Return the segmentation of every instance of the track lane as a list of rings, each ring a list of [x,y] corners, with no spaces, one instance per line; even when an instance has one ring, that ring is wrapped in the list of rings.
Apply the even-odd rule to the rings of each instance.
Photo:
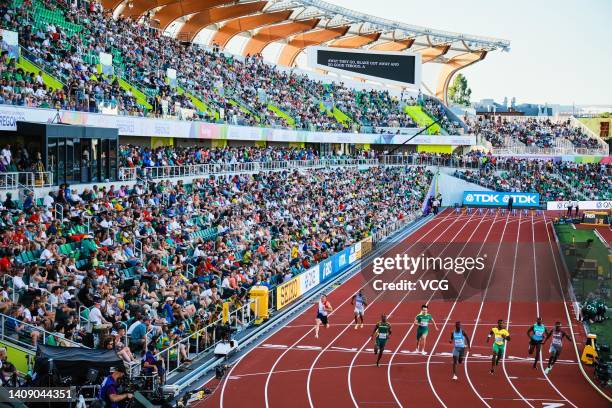
[[[454,402],[458,393],[460,393],[462,402],[466,406],[478,406],[482,404],[482,397],[469,388],[461,366],[457,366],[458,381],[452,381],[452,356],[453,346],[449,342],[450,334],[454,329],[454,321],[462,321],[463,328],[470,337],[472,328],[469,324],[475,322],[484,301],[480,294],[484,292],[493,272],[493,267],[503,243],[504,235],[508,222],[509,214],[494,221],[491,233],[483,240],[477,254],[465,254],[472,257],[486,255],[492,266],[479,273],[466,275],[464,284],[452,311],[445,320],[443,328],[435,344],[432,354],[427,363],[427,370],[430,386],[440,405],[445,407]],[[475,354],[482,354],[487,347],[471,339]],[[486,365],[488,361],[487,357],[478,358],[477,363]],[[496,216],[500,214],[497,210]],[[491,243],[485,247],[487,242]]]
[[[351,396],[351,387],[348,382],[348,376],[346,371],[341,372],[344,379],[338,378],[328,370],[315,370],[311,374],[310,389],[309,397],[316,396],[316,404],[326,406],[349,406],[353,404]],[[324,354],[332,347],[338,347],[359,350],[364,344],[364,337],[367,341],[369,333],[359,333],[359,330],[354,330],[352,325],[347,325],[344,330],[328,345],[313,363],[313,368],[329,365],[338,366],[350,366],[355,354],[339,353]],[[412,248],[406,253],[412,256],[418,256],[424,251],[436,251],[439,242],[453,242],[468,231],[474,217],[474,212],[467,221],[454,224],[443,233],[436,236],[432,235],[434,239],[422,240],[423,244]],[[392,293],[381,291],[376,296],[382,300],[374,304],[370,303],[367,314],[370,319],[377,319],[383,313],[393,312],[401,302],[403,295],[399,293]],[[412,279],[415,277],[402,270],[400,273],[389,271],[396,275],[400,278]],[[388,276],[385,281],[391,281]],[[376,401],[370,399],[375,405]]]
[[[517,321],[534,324],[540,311],[537,303],[538,291],[536,276],[537,271],[533,251],[533,229],[531,215],[522,218],[518,236],[517,261],[515,269],[514,289],[509,304],[509,314]],[[535,401],[565,401],[548,383],[538,363],[534,369],[531,364],[515,364],[506,366],[508,379],[528,405],[535,406]],[[526,328],[514,328],[511,321],[507,329],[514,335],[513,341],[512,355],[520,358],[527,359],[532,363],[535,355],[528,355],[529,339]],[[550,321],[543,315],[543,325],[550,327]]]
[[[375,357],[370,353],[359,352],[353,357],[352,368],[349,372],[349,383],[352,389],[354,405],[372,404],[372,395],[376,396],[376,404],[397,404],[395,397],[389,385],[387,373],[393,358],[398,352],[412,349],[412,345],[405,342],[409,333],[414,329],[413,322],[413,317],[418,311],[423,303],[429,303],[433,311],[438,315],[438,310],[445,310],[447,301],[431,301],[433,297],[441,297],[440,292],[434,293],[421,291],[416,293],[407,293],[395,307],[389,321],[395,329],[393,338],[401,338],[396,346],[389,339],[388,350],[392,352],[388,362],[384,357],[381,361],[385,365],[382,369],[367,363],[375,362]],[[433,254],[437,256],[458,256],[469,244],[482,241],[489,233],[493,225],[492,221],[495,217],[478,217],[465,227],[471,233],[467,238],[453,244],[445,245],[440,254]],[[419,376],[423,360],[427,358],[421,355],[414,360],[400,363],[401,368],[410,373],[410,377]],[[372,339],[366,339],[360,351],[367,346],[369,351],[373,346]],[[407,324],[395,327],[397,317]],[[431,272],[424,279],[433,277]],[[432,334],[430,343],[436,335]]]
[[[428,384],[425,366],[428,357],[410,352],[416,350],[416,330],[412,324],[401,332],[400,347],[396,347],[389,361],[391,365],[387,367],[387,386],[392,396],[396,406],[412,405],[429,406],[437,406],[436,400]],[[422,294],[415,301],[402,303],[402,309],[410,321],[414,321],[414,317],[420,309],[421,304],[429,303],[430,312],[439,325],[443,322],[444,318],[449,312],[460,285],[455,285],[452,290],[439,294],[434,299],[430,299],[431,292]],[[483,222],[478,230],[473,226],[468,226],[468,230],[471,230],[472,240],[465,239],[461,241],[474,243],[482,241],[491,226],[490,221],[495,217],[490,217],[487,221]],[[426,351],[430,352],[438,332],[431,324],[427,342]],[[463,246],[455,246],[448,256],[456,256]],[[461,280],[458,275],[453,277],[455,281]]]
[[[510,407],[524,406],[519,397],[506,379],[502,366],[498,366],[494,375],[489,374],[492,349],[492,343],[486,341],[491,328],[495,327],[498,319],[502,319],[506,322],[515,256],[519,228],[520,216],[509,215],[508,222],[502,234],[502,244],[496,256],[490,281],[482,295],[483,306],[476,316],[476,324],[470,334],[474,346],[471,352],[467,354],[464,364],[464,371],[472,392],[478,396],[483,406]],[[507,346],[507,355],[510,356],[514,347],[513,333],[510,331],[511,339]]]

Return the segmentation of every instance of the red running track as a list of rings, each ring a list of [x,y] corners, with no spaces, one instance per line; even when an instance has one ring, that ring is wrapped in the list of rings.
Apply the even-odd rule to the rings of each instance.
[[[488,407],[526,406],[537,407],[609,407],[609,402],[592,388],[580,371],[573,346],[566,342],[561,357],[550,374],[544,376],[542,363],[532,369],[533,357],[527,354],[528,341],[527,330],[539,314],[549,329],[559,319],[566,330],[571,323],[580,345],[584,339],[579,324],[570,321],[564,302],[569,303],[564,286],[564,273],[548,217],[530,214],[513,216],[499,212],[459,214],[447,210],[388,251],[383,257],[393,257],[398,254],[450,257],[484,257],[486,266],[483,271],[466,272],[462,275],[443,271],[427,271],[424,276],[412,275],[406,271],[387,271],[379,276],[373,274],[371,264],[328,295],[335,309],[330,318],[330,329],[322,329],[317,340],[313,334],[314,306],[260,344],[235,364],[222,382],[211,380],[205,386],[215,390],[207,399],[196,403],[196,407],[234,407],[248,402],[249,407],[349,407],[353,406]],[[491,344],[486,343],[487,334],[499,318],[507,320],[511,338],[506,350],[506,358],[494,375],[489,374]],[[374,291],[371,280],[379,278],[386,282],[405,280],[448,278],[450,285],[447,291],[422,290],[387,292]],[[450,334],[456,320],[461,321],[472,342],[472,348],[462,367],[458,368],[459,381],[451,380]],[[428,303],[439,330],[430,327],[426,356],[413,353],[416,346],[415,329],[412,323],[422,303]],[[380,367],[376,367],[370,335],[382,312],[388,315],[393,331]],[[353,313],[350,298],[362,286],[367,297],[366,327],[355,330],[352,323]],[[542,348],[543,359],[548,359],[548,346]]]

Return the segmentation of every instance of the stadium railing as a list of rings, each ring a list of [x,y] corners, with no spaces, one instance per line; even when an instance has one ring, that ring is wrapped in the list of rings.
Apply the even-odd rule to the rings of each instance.
[[[19,180],[21,184],[27,187],[46,187],[53,186],[54,183],[53,172],[45,171],[43,172],[25,172],[19,173],[20,175]]]
[[[13,190],[18,188],[19,182],[19,174],[21,173],[15,172],[9,172],[5,173],[0,173],[0,189],[7,190]]]
[[[263,171],[274,171],[298,169],[319,168],[339,166],[345,167],[352,166],[374,166],[379,164],[377,159],[318,159],[314,160],[299,160],[273,161],[234,163],[222,163],[204,164],[180,166],[168,166],[137,168],[121,167],[119,170],[120,181],[135,181],[139,178],[148,179],[160,179],[176,177],[203,176],[221,174],[252,173]]]
[[[1,327],[0,332],[0,340],[8,340],[13,343],[21,346],[27,349],[34,349],[33,343],[24,341],[23,338],[34,332],[40,333],[40,337],[39,342],[43,344],[47,344],[52,336],[56,338],[58,343],[62,343],[67,347],[75,347],[88,348],[88,347],[80,343],[61,337],[60,334],[47,331],[39,326],[33,325],[7,315],[0,313],[0,323]],[[24,326],[23,334],[7,327],[8,320],[14,320],[17,326]]]
[[[246,327],[256,320],[257,316],[257,299],[252,299],[234,311],[229,311],[225,315],[201,329],[183,338],[174,344],[159,351],[155,356],[156,359],[165,361],[166,374],[168,375],[178,370],[181,365],[181,355],[180,350],[183,346],[189,355],[195,358],[204,353],[209,351],[226,338],[225,336],[219,336],[218,331],[228,322],[231,330],[236,330],[242,327]],[[238,325],[238,320],[242,325]]]
[[[608,156],[609,150],[607,147],[593,148],[579,148],[571,146],[563,147],[551,147],[549,148],[533,146],[515,146],[511,147],[493,147],[491,154],[498,156],[536,155],[547,155],[551,156],[568,155],[583,155]]]

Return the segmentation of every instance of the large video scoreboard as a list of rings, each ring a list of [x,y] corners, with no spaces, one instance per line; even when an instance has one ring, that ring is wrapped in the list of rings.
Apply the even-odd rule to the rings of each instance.
[[[421,55],[402,52],[381,52],[366,50],[358,50],[329,47],[308,47],[307,52],[309,67],[335,72],[344,75],[354,76],[379,82],[390,83],[404,87],[410,87],[419,88],[421,80]]]

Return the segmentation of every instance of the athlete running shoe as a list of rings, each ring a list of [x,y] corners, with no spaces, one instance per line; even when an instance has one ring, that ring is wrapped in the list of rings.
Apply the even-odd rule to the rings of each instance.
[[[492,368],[490,371],[491,376],[492,375],[494,374],[494,370]]]
[[[363,328],[364,326],[364,325],[362,322],[360,325],[360,328]]]
[[[422,351],[421,353],[423,356],[427,355],[427,352],[426,351]]]
[[[358,323],[357,325],[356,323],[354,328],[356,331],[359,327]]]
[[[454,380],[458,380],[458,377],[455,375],[453,375],[452,379]]]
[[[552,369],[552,367],[547,367],[544,371],[545,374],[551,373],[550,372]]]

